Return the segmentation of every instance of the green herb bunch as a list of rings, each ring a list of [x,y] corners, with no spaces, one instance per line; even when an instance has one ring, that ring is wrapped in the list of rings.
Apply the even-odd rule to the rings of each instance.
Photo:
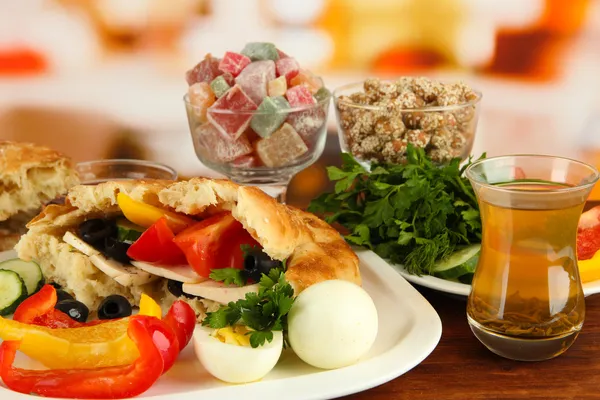
[[[481,240],[481,224],[476,196],[469,182],[462,174],[472,160],[462,167],[458,158],[442,166],[435,165],[426,155],[423,149],[408,145],[406,164],[373,164],[369,173],[350,154],[342,153],[342,168],[328,167],[329,180],[336,181],[334,192],[323,195],[311,202],[309,211],[325,215],[327,222],[340,224],[351,232],[344,237],[349,243],[366,247],[394,263],[403,264],[409,273],[420,275],[430,273],[435,261],[447,258],[459,245],[467,245]]]
[[[291,285],[285,279],[285,268],[272,268],[268,275],[263,274],[259,283],[259,293],[247,293],[244,299],[232,302],[216,311],[208,313],[202,324],[211,328],[218,329],[239,324],[245,325],[253,330],[249,333],[251,346],[255,348],[273,340],[273,331],[287,331],[287,316],[294,301],[294,291]]]

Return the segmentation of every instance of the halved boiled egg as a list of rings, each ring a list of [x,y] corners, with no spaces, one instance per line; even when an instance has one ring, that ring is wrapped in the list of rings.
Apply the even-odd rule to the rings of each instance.
[[[258,380],[267,375],[276,365],[280,357],[283,347],[283,336],[281,331],[274,331],[272,341],[256,348],[252,348],[249,341],[248,330],[243,326],[228,327],[217,330],[198,325],[194,333],[194,346],[197,357],[209,373],[220,380],[230,383],[246,383]]]

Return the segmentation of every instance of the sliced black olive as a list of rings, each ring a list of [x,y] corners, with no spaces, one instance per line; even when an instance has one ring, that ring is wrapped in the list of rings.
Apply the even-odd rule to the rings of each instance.
[[[104,252],[106,256],[122,263],[129,263],[131,259],[127,256],[127,252],[131,244],[119,241],[113,237],[108,237],[104,239]]]
[[[98,309],[98,318],[102,320],[122,318],[130,316],[132,313],[132,307],[128,300],[124,297],[119,295],[112,295],[105,298],[101,303]]]
[[[116,225],[114,221],[101,219],[90,219],[79,225],[79,236],[87,243],[93,245],[101,245],[105,239],[112,236],[116,236],[117,230]]]
[[[89,310],[86,305],[76,300],[72,299],[66,299],[56,303],[55,307],[56,309],[66,314],[71,318],[76,321],[81,322],[86,322],[89,314]]]
[[[248,273],[250,278],[256,281],[259,280],[262,274],[268,274],[271,269],[280,267],[282,262],[275,260],[271,259],[268,255],[261,250],[255,248],[248,252],[244,260],[244,268]]]
[[[59,284],[55,282],[50,282],[49,284],[53,286],[56,290],[58,290],[62,289],[62,286]]]
[[[57,299],[57,303],[66,300],[74,300],[74,297],[67,292],[63,290],[59,289],[60,290],[56,290]]]
[[[175,281],[173,280],[169,280],[167,286],[167,288],[172,295],[176,297],[180,297],[183,296],[190,299],[198,298],[198,296],[196,296],[183,292],[182,286],[184,286],[182,282]]]

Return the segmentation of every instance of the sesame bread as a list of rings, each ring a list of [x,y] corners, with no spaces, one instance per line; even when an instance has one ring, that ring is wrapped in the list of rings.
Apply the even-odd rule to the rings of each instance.
[[[69,158],[51,149],[33,144],[4,141],[0,143],[0,221],[4,221],[19,213],[37,211],[47,202],[65,193],[70,187],[79,183],[77,175],[73,168]]]
[[[49,205],[28,224],[28,233],[23,236],[16,247],[20,258],[37,260],[45,273],[62,282],[74,293],[77,299],[92,307],[104,296],[113,290],[133,300],[134,304],[139,300],[140,288],[115,288],[115,284],[98,275],[98,271],[85,256],[72,249],[60,239],[66,231],[74,229],[86,219],[120,214],[116,198],[118,193],[122,192],[137,200],[163,208],[200,218],[225,210],[230,210],[232,214],[263,247],[265,252],[274,259],[287,260],[286,276],[297,294],[309,286],[324,280],[339,279],[361,284],[357,257],[337,231],[314,215],[279,203],[257,188],[241,186],[226,180],[196,178],[186,181],[121,181],[107,182],[92,186],[75,186],[69,192],[63,205]],[[206,310],[211,304],[197,305]],[[147,285],[161,285],[160,281]]]

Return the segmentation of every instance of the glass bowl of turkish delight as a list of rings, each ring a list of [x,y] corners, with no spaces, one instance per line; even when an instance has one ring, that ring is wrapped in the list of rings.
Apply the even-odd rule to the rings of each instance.
[[[222,58],[216,58],[209,54],[187,74],[188,92],[184,97],[190,129],[196,154],[203,164],[241,184],[280,187],[283,193],[293,175],[316,161],[323,151],[326,137],[327,119],[331,95],[324,86],[322,79],[301,68],[296,60],[282,52],[271,43],[248,43],[241,52],[226,52]],[[284,201],[282,193],[276,193],[276,197]]]
[[[397,164],[406,162],[408,144],[422,149],[435,164],[444,164],[455,158],[466,159],[471,153],[477,126],[481,93],[471,88],[463,82],[447,83],[422,77],[403,77],[396,80],[383,80],[371,78],[359,83],[350,84],[336,89],[333,94],[339,135],[340,145],[343,151],[352,154],[354,158],[367,168],[372,162]]]

